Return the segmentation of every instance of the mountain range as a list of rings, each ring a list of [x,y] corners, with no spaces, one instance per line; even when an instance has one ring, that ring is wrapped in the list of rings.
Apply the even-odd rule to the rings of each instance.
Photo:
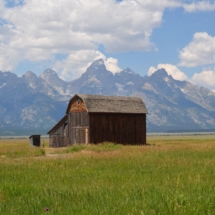
[[[0,135],[13,135],[15,130],[25,130],[31,132],[45,132],[55,125],[58,120],[64,116],[69,99],[76,93],[89,94],[136,96],[143,98],[148,110],[147,121],[147,130],[150,132],[156,132],[176,130],[180,131],[193,130],[215,129],[215,93],[203,87],[198,86],[186,81],[182,81],[176,80],[163,69],[158,70],[150,76],[141,76],[128,68],[118,73],[114,74],[107,70],[102,59],[98,59],[90,65],[80,78],[67,82],[59,78],[56,72],[50,69],[45,70],[38,78],[34,73],[29,71],[21,78],[10,72],[0,72]]]

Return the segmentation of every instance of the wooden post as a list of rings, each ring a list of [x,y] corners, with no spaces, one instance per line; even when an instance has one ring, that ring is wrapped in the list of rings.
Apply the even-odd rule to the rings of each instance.
[[[85,132],[85,143],[88,144],[88,129],[86,127]]]

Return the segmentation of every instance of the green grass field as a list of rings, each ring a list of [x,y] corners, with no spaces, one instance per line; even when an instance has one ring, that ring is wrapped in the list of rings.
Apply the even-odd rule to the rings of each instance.
[[[53,149],[48,147],[48,140],[45,140],[45,148],[34,148],[29,146],[28,140],[0,140],[0,214],[11,215],[29,215],[56,214],[63,215],[78,214],[106,215],[104,214],[143,215],[160,214],[164,215],[181,214],[215,214],[215,136],[163,137],[147,137],[148,146],[126,146],[110,144],[96,145],[84,145],[67,148]]]

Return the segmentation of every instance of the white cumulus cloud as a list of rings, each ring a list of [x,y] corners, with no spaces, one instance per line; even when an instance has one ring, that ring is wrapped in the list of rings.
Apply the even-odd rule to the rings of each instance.
[[[193,83],[198,85],[203,86],[212,90],[213,91],[215,91],[215,71],[210,70],[208,71],[203,71],[200,73],[196,73],[192,76],[191,81]]]
[[[46,61],[54,58],[55,54],[67,54],[82,50],[97,50],[99,45],[102,44],[108,52],[120,52],[134,50],[148,51],[154,47],[154,44],[149,40],[153,29],[161,25],[163,12],[165,8],[174,6],[167,1],[157,4],[151,0],[147,1],[125,0],[121,2],[117,2],[113,0],[96,0],[92,1],[86,0],[45,0],[25,0],[23,5],[19,5],[14,7],[8,8],[4,5],[4,1],[0,0],[0,54],[1,60],[0,65],[0,69],[7,70],[15,66],[20,62],[27,60],[34,62]]]
[[[113,73],[115,73],[123,70],[119,68],[118,64],[118,60],[113,58],[106,58],[101,52],[92,50],[82,50],[78,51],[75,51],[70,53],[66,58],[62,60],[58,60],[54,65],[53,69],[57,71],[62,79],[66,80],[70,80],[75,79],[80,77],[82,73],[84,73],[91,63],[96,60],[102,58],[104,61],[106,68]]]
[[[208,0],[201,0],[203,1],[198,1],[192,2],[189,4],[183,4],[183,7],[186,12],[190,12],[203,11],[211,11],[215,10],[215,3]]]
[[[181,66],[190,67],[194,67],[200,65],[210,64],[214,64],[215,62],[215,37],[208,35],[208,33],[204,32],[198,32],[200,33],[195,33],[192,41],[185,47],[180,51],[179,55],[180,61],[181,61],[179,65]]]
[[[153,67],[150,67],[148,71],[148,75],[150,76],[151,75],[159,69],[165,69],[167,73],[173,77],[174,79],[183,81],[184,80],[188,80],[188,78],[185,73],[184,73],[178,68],[174,65],[170,64],[158,64],[157,68]]]
[[[107,69],[108,70],[112,72],[114,74],[121,71],[123,70],[118,66],[118,60],[114,58],[110,57],[111,58],[105,58],[107,57],[103,58],[105,62],[105,65]]]
[[[156,46],[150,39],[153,30],[161,25],[163,14],[166,8],[171,8],[184,7],[186,11],[195,11],[191,7],[200,10],[205,10],[206,6],[202,6],[199,2],[192,1],[188,4],[178,0],[125,0],[118,2],[115,0],[52,0],[9,0],[15,6],[10,8],[6,7],[6,0],[0,0],[0,70],[13,70],[20,63],[26,61],[41,63],[45,61],[55,61],[56,55],[61,54],[69,56],[63,62],[72,62],[68,59],[75,58],[74,54],[80,51],[92,53],[101,45],[110,53],[132,51],[147,51],[156,49]],[[106,63],[112,72],[119,70],[111,57]],[[75,63],[77,71],[82,71],[84,67],[81,63],[78,70],[79,63]],[[89,53],[89,59],[85,61],[88,62],[92,59]],[[55,66],[61,64],[57,60]]]

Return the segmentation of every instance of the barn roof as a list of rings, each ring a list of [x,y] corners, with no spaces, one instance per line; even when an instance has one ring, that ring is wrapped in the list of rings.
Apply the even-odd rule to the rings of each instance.
[[[72,97],[72,98],[69,103],[66,112],[67,115],[69,112],[69,108],[73,100],[77,97],[81,98],[85,104],[86,108],[89,113],[138,113],[142,113],[146,114],[147,110],[145,105],[142,99],[138,97],[134,97],[116,96],[109,96],[97,95],[81,94],[77,94]]]
[[[47,132],[47,134],[49,134],[53,131],[59,127],[64,123],[67,121],[68,117],[68,115],[65,115],[56,125]]]

